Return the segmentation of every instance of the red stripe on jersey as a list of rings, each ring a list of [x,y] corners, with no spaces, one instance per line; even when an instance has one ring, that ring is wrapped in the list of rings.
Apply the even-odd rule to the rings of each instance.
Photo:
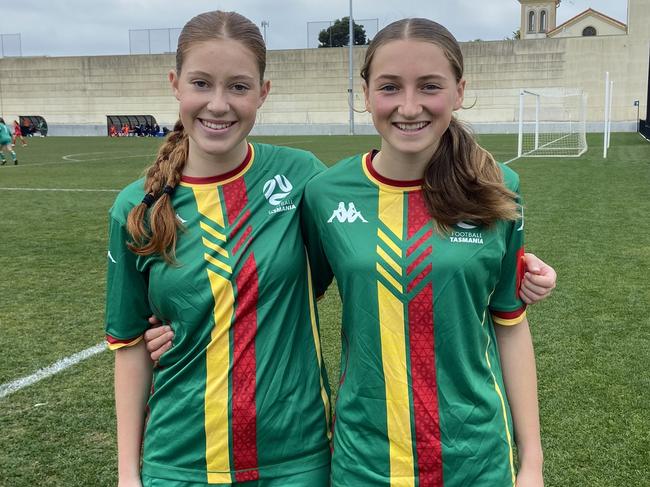
[[[439,418],[434,345],[434,328],[432,304],[433,300],[432,284],[428,283],[409,303],[408,307],[409,319],[409,337],[415,430],[419,483],[420,487],[441,487],[443,484]]]
[[[433,229],[430,229],[412,245],[407,249],[407,256],[409,256],[416,250],[426,241],[431,237],[433,233]],[[411,238],[411,236],[408,237]]]
[[[242,212],[248,202],[247,191],[246,185],[243,177],[240,177],[223,186],[223,192],[227,210],[228,223],[232,225]],[[240,225],[244,225],[242,221]],[[237,226],[233,231],[238,228]]]
[[[508,320],[517,318],[523,314],[526,309],[526,304],[516,310],[507,312],[505,311],[499,311],[491,309],[490,310],[494,315],[500,318]]]
[[[255,341],[257,326],[258,278],[256,263],[253,254],[250,254],[236,278],[237,292],[237,301],[233,337],[234,343],[232,373],[232,414],[233,458],[235,471],[235,480],[240,483],[259,479],[257,443],[256,392],[256,362]]]
[[[248,247],[252,240],[250,239],[249,238],[252,233],[252,227],[248,226],[244,232],[241,237],[236,243],[233,248],[233,254],[234,254],[238,253],[243,244],[244,248],[244,249]]]
[[[413,262],[412,264],[408,266],[407,270],[407,274],[411,274],[416,267],[426,258],[432,253],[432,248],[429,244],[425,249]]]
[[[441,447],[434,342],[433,290],[433,285],[429,282],[419,293],[410,300],[408,306],[409,340],[415,428],[415,435],[419,483],[419,487],[443,487],[442,454]],[[408,222],[407,234],[410,239],[430,220],[421,192],[409,193],[408,206]],[[429,264],[422,273],[409,286],[410,290],[432,271]],[[418,239],[418,245],[428,245],[416,263],[431,254],[431,246],[422,239]]]
[[[525,251],[523,246],[518,250],[517,255],[516,280],[515,295],[516,299],[519,297],[519,293],[524,276],[526,270],[525,261],[525,254],[524,256]]]
[[[419,285],[422,280],[432,272],[432,264],[428,264],[422,271],[422,272],[409,282],[407,286],[407,292],[410,293],[415,287]],[[430,254],[430,250],[428,253]]]

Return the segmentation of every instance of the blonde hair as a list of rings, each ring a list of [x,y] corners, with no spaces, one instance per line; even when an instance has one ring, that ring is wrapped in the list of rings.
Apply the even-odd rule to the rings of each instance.
[[[187,160],[189,145],[188,138],[180,118],[161,147],[154,162],[145,172],[144,188],[146,195],[142,202],[130,211],[127,221],[127,228],[133,240],[128,245],[133,252],[139,255],[159,254],[169,263],[173,264],[178,232],[182,226],[176,217],[171,200],[174,189],[180,182],[183,169]],[[266,65],[266,48],[261,33],[255,24],[245,17],[235,12],[211,11],[196,16],[185,24],[179,37],[176,55],[176,70],[178,77],[182,70],[184,58],[194,44],[207,41],[229,39],[240,42],[249,49],[256,59],[262,84]]]
[[[452,225],[465,220],[490,227],[499,219],[515,220],[518,216],[516,195],[504,185],[501,172],[492,155],[480,146],[466,126],[452,117],[449,127],[442,136],[437,148],[424,170],[423,193],[429,213],[439,231],[448,231]],[[463,78],[463,57],[459,44],[451,33],[443,26],[431,20],[422,18],[411,18],[393,22],[378,32],[367,49],[360,76],[369,84],[370,71],[376,51],[382,46],[396,40],[414,40],[432,43],[440,48],[449,62],[458,84]]]

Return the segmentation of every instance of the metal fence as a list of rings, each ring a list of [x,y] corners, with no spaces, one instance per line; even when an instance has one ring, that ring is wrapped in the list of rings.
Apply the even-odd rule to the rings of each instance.
[[[0,57],[21,57],[22,53],[21,34],[17,33],[15,34],[0,34]]]
[[[335,21],[333,20],[327,20],[325,21],[311,21],[307,22],[307,48],[318,48],[319,44],[320,44],[319,37],[320,32],[327,29],[333,25]],[[372,40],[378,31],[378,18],[370,19],[359,19],[353,18],[354,23],[363,27],[365,31],[367,41]]]
[[[162,29],[147,29],[129,30],[129,48],[130,54],[152,54],[175,53],[177,48],[178,38],[181,32],[181,28],[164,28]]]

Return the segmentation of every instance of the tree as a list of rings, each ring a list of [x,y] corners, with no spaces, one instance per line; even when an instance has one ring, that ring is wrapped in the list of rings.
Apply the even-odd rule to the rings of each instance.
[[[512,36],[504,38],[504,40],[517,40],[521,39],[521,34],[520,29],[515,30],[517,31],[513,31]]]
[[[320,31],[318,38],[320,45],[317,47],[339,47],[348,46],[349,42],[349,17],[344,17],[337,20],[328,28]],[[366,33],[363,26],[353,21],[353,27],[354,45],[362,45],[366,44]]]

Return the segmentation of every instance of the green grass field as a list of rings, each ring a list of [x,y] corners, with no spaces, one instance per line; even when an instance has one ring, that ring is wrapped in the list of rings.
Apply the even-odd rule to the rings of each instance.
[[[650,194],[650,144],[635,134],[613,134],[608,160],[602,159],[602,136],[589,136],[590,151],[579,159],[521,159],[510,165],[520,174],[526,206],[527,248],[554,265],[559,274],[558,287],[552,298],[528,311],[537,354],[546,486],[633,487],[650,485]],[[0,387],[103,341],[103,309],[107,211],[116,195],[115,191],[138,177],[154,155],[160,139],[30,138],[28,148],[17,147],[20,165],[0,167]],[[115,423],[112,386],[113,355],[105,351],[62,372],[0,399],[0,486],[108,486],[116,484]],[[378,145],[378,137],[304,137],[255,138],[261,141],[307,148],[328,163]],[[339,344],[338,321],[340,312],[337,294],[333,289],[320,305],[324,353],[334,385],[337,381]],[[512,158],[516,140],[510,136],[483,136],[480,141],[501,161]],[[43,189],[79,189],[95,191],[39,191]]]

